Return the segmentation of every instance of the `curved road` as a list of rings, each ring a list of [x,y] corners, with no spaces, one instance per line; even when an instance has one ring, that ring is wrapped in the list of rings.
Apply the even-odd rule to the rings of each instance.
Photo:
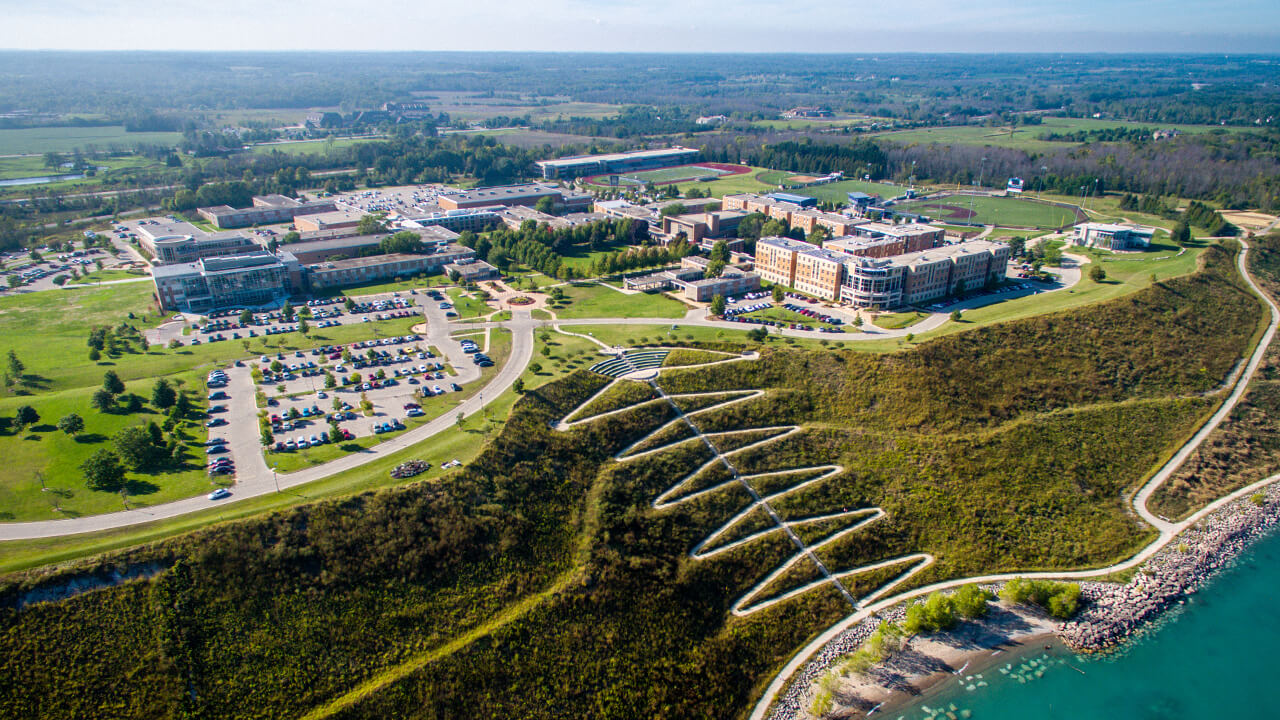
[[[239,470],[231,498],[214,502],[203,495],[149,507],[72,519],[0,524],[0,541],[44,538],[113,529],[179,516],[274,492],[277,478],[281,491],[348,471],[387,455],[408,448],[455,426],[455,414],[448,414],[362,452],[344,456],[334,461],[276,478],[266,464],[259,445],[257,426],[242,423],[232,428],[231,445]],[[501,325],[510,329],[513,335],[511,354],[498,373],[480,392],[464,401],[457,409],[467,417],[482,410],[481,397],[492,401],[511,386],[532,359],[534,330],[540,323],[533,321],[528,311],[513,312],[513,319]],[[231,376],[232,402],[252,403],[254,396],[247,369],[235,368],[240,372]],[[448,340],[449,331],[469,327],[429,323],[428,341],[443,350],[457,344]],[[256,409],[250,415],[256,418]]]
[[[785,688],[792,675],[805,665],[811,657],[848,628],[883,610],[910,599],[968,584],[1001,582],[1017,578],[1066,579],[1078,580],[1095,578],[1137,567],[1163,548],[1181,532],[1224,505],[1280,480],[1280,473],[1252,483],[1217,500],[1180,522],[1172,522],[1154,515],[1145,505],[1151,496],[1230,414],[1243,395],[1275,336],[1280,320],[1280,308],[1256,283],[1247,268],[1248,243],[1240,239],[1243,249],[1237,258],[1238,269],[1248,285],[1265,303],[1269,311],[1269,324],[1230,393],[1218,410],[1152,477],[1133,497],[1133,507],[1138,514],[1157,529],[1159,534],[1155,540],[1129,559],[1106,567],[1088,570],[1056,572],[1004,573],[944,581],[878,600],[900,582],[888,585],[865,599],[875,602],[862,605],[859,610],[827,630],[799,651],[775,677],[752,711],[749,720],[765,720],[772,702]]]

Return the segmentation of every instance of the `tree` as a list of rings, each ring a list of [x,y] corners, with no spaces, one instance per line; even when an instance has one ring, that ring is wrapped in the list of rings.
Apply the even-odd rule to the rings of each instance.
[[[715,261],[727,262],[729,259],[729,252],[726,240],[721,239],[714,243],[709,255],[709,259],[714,262]]]
[[[355,302],[351,297],[347,297],[344,302],[345,309],[349,312],[353,310],[356,306]]]
[[[90,406],[101,412],[109,412],[114,409],[116,404],[114,395],[104,389],[100,388],[93,393],[90,400]]]
[[[539,374],[543,370],[541,363],[534,362],[529,364],[529,370],[535,374]]]
[[[151,404],[158,409],[167,409],[175,403],[177,394],[172,385],[165,379],[162,378],[157,380],[153,386],[151,396]]]
[[[380,213],[362,216],[357,226],[357,233],[360,235],[372,235],[386,232],[387,228]]]
[[[99,449],[84,462],[79,467],[86,479],[86,486],[91,490],[100,490],[110,492],[116,492],[122,486],[125,475],[125,469],[120,463],[118,456],[109,450],[105,449]]]
[[[14,350],[10,349],[7,355],[7,365],[10,375],[16,378],[21,378],[25,370],[25,366],[20,360]]]
[[[704,278],[716,278],[722,276],[726,263],[722,260],[710,260],[704,273]]]
[[[157,449],[149,432],[143,426],[135,426],[122,429],[113,436],[112,441],[116,454],[126,466],[136,471],[141,470],[149,465],[155,457]]]
[[[7,283],[10,288],[16,288],[22,284],[22,280],[19,276],[15,275],[10,275],[7,279]]]
[[[756,327],[746,333],[748,339],[755,342],[762,342],[766,340],[768,336],[768,331],[763,327]]]
[[[463,428],[465,420],[465,416],[463,412],[459,411],[455,417],[455,423],[458,428]]]
[[[174,338],[169,341],[168,346],[171,349],[175,349],[183,346],[182,342],[178,338]],[[90,354],[91,356],[98,351],[92,350]]]
[[[324,387],[327,389],[331,389],[335,387],[337,383],[335,378],[333,374],[326,370],[325,372]]]
[[[378,246],[384,254],[403,253],[409,254],[422,252],[424,247],[420,236],[410,231],[401,231],[383,239]]]
[[[961,312],[958,308],[950,313],[950,320],[953,322],[960,322],[962,317]]]
[[[1106,277],[1106,271],[1096,262],[1091,264],[1089,275],[1090,279],[1096,283],[1101,283]]]
[[[719,294],[715,294],[712,299],[710,305],[710,311],[713,316],[721,316],[724,314],[726,307],[726,301],[723,295]]]
[[[194,409],[191,401],[188,395],[183,392],[178,392],[174,405],[170,408],[169,417],[176,421],[180,421],[190,417]]]
[[[553,214],[555,209],[555,203],[552,197],[548,195],[541,198],[535,203],[535,209],[540,212],[547,214]]]
[[[15,422],[19,429],[33,425],[39,421],[40,417],[37,411],[32,406],[24,405],[17,408]]]
[[[85,425],[83,418],[74,412],[61,418],[57,423],[58,429],[68,435],[73,437],[84,431]]]
[[[1011,249],[1011,254],[1015,257],[1021,257],[1025,252],[1025,247],[1026,239],[1020,236],[1017,236],[1009,238],[1008,243]]]
[[[239,322],[242,324],[247,325],[253,322],[254,317],[253,312],[247,309],[243,309],[239,315]]]
[[[283,369],[283,364],[278,360],[272,360],[269,366],[270,370],[275,374],[280,373]]]
[[[524,393],[525,386],[522,378],[517,378],[514,382],[512,386],[513,390],[518,394]]]
[[[136,413],[141,411],[144,405],[142,397],[134,393],[128,393],[119,397],[124,401],[123,406],[126,413]]]
[[[295,315],[294,308],[290,302],[286,301],[283,306],[281,312],[283,320],[287,322],[292,321]]]
[[[116,373],[112,369],[104,372],[102,389],[114,395],[124,392],[125,386]]]
[[[307,336],[309,333],[310,327],[306,319],[303,318],[298,321],[298,330],[303,336]]]
[[[780,303],[784,301],[785,297],[785,291],[783,287],[775,284],[772,289],[772,300],[776,303]]]
[[[1186,222],[1178,222],[1170,234],[1170,238],[1173,243],[1180,247],[1184,247],[1191,241],[1191,234],[1189,226]]]

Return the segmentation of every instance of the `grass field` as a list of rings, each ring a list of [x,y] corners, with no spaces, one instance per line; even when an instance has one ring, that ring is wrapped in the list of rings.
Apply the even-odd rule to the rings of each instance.
[[[768,168],[752,167],[749,173],[724,177],[712,181],[688,183],[681,184],[678,189],[682,192],[690,188],[695,187],[703,191],[709,191],[712,197],[722,197],[727,194],[752,193],[766,193],[777,189],[776,185],[766,184],[757,179],[756,174],[770,170]]]
[[[926,313],[914,311],[909,312],[887,313],[881,313],[874,318],[873,324],[879,327],[887,329],[897,329],[909,327],[919,322],[929,316]]]
[[[1020,226],[1040,228],[1054,228],[1075,223],[1076,219],[1070,210],[1024,198],[1014,198],[961,195],[947,195],[937,198],[901,202],[895,205],[896,209],[922,214],[940,222],[955,221],[968,221],[989,225]]]
[[[0,520],[15,521],[45,520],[96,514],[124,509],[122,497],[117,493],[88,490],[78,466],[100,448],[111,448],[111,437],[124,428],[151,422],[164,423],[164,415],[148,408],[136,414],[98,412],[90,407],[90,397],[97,387],[88,387],[35,396],[16,396],[0,399],[0,415],[12,417],[17,407],[30,404],[40,414],[40,422],[20,433],[11,432],[0,435],[0,455],[6,459],[4,469],[0,471]],[[204,471],[205,455],[201,445],[208,435],[198,422],[190,422],[180,432],[187,450],[180,468],[168,463],[155,471],[128,473],[126,485],[130,507],[144,507],[207,492],[215,485]],[[197,405],[205,405],[199,373],[184,373],[169,379],[192,390]],[[85,431],[74,438],[54,427],[59,419],[74,412],[85,421]],[[149,399],[152,383],[146,379],[127,383],[126,391]],[[42,481],[50,490],[42,492]]]
[[[1039,140],[1040,135],[1047,133],[1061,133],[1118,128],[1147,128],[1153,131],[1162,128],[1178,129],[1186,133],[1201,133],[1217,130],[1225,130],[1229,132],[1252,132],[1250,128],[1237,127],[1227,128],[1211,125],[1173,125],[1158,123],[1140,123],[1112,120],[1045,117],[1041,126],[1004,127],[964,126],[914,129],[873,134],[877,139],[888,140],[903,144],[930,143],[1005,147],[1033,152],[1072,147],[1074,143]]]
[[[446,291],[448,296],[454,305],[454,309],[458,314],[460,319],[464,319],[480,317],[493,312],[493,308],[489,307],[484,301],[471,297],[461,289],[455,288],[450,288]]]
[[[175,146],[182,137],[181,133],[171,132],[145,132],[129,133],[120,127],[57,127],[6,129],[0,130],[0,155],[41,154],[48,152],[68,152],[78,149],[85,150],[91,148],[102,150],[114,147],[127,148],[142,144]]]
[[[565,305],[554,310],[559,318],[595,318],[630,317],[683,318],[688,309],[685,305],[660,294],[625,294],[616,290],[596,284],[575,284],[564,286],[567,301]]]
[[[91,555],[169,537],[209,525],[235,520],[312,502],[327,497],[338,497],[406,483],[389,477],[390,468],[411,459],[428,459],[434,467],[409,482],[434,482],[452,471],[440,469],[440,459],[458,459],[468,464],[506,418],[519,396],[510,389],[486,403],[488,421],[479,415],[468,418],[461,427],[453,427],[428,441],[347,472],[282,493],[267,495],[171,519],[109,531],[46,539],[0,543],[0,572],[8,572]],[[583,339],[551,333],[549,342],[544,343],[535,335],[535,356],[543,367],[540,373],[526,372],[523,378],[528,392],[599,360],[594,345]],[[550,356],[543,356],[540,351],[543,345],[551,347]]]
[[[144,273],[113,269],[105,269],[100,271],[94,271],[80,277],[70,282],[69,284],[92,284],[100,282],[106,282],[118,280],[135,279],[149,277]]]
[[[825,326],[825,324],[815,319],[781,307],[773,307],[745,314],[741,317],[760,319],[800,325],[813,328]]]
[[[379,135],[378,137],[330,139],[260,144],[251,146],[251,151],[257,154],[269,154],[276,152],[288,155],[302,155],[306,154],[321,155],[327,155],[330,150],[334,150],[352,147],[360,144],[386,139]]]

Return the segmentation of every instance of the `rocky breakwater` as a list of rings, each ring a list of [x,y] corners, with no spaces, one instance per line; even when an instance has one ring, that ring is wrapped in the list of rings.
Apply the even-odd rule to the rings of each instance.
[[[1063,624],[1057,633],[1063,642],[1077,652],[1097,652],[1113,648],[1149,622],[1199,588],[1217,571],[1228,564],[1253,541],[1276,525],[1280,518],[1280,486],[1272,485],[1258,495],[1238,499],[1211,513],[1180,534],[1142,566],[1128,584],[1082,583],[1083,610],[1072,620]]]

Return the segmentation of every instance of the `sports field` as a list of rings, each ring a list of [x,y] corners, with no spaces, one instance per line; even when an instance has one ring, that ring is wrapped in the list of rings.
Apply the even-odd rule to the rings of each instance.
[[[749,173],[752,169],[748,166],[718,163],[705,163],[694,165],[685,165],[637,172],[618,174],[617,186],[642,186],[646,184],[664,185],[706,178],[713,179]],[[602,187],[612,187],[610,180],[613,174],[603,174],[587,178],[588,183]]]
[[[924,215],[941,222],[960,222],[1017,227],[1050,228],[1061,227],[1085,220],[1082,212],[1024,198],[958,195],[946,195],[927,199],[897,203],[894,208]]]

